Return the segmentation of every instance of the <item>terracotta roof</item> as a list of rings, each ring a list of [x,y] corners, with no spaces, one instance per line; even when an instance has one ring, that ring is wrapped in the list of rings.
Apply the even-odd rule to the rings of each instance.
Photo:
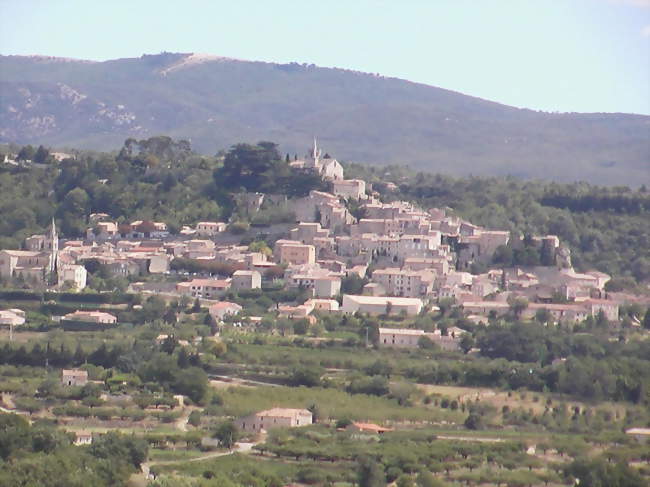
[[[67,376],[83,377],[87,377],[88,376],[88,372],[84,370],[72,369],[63,369],[62,371],[62,375]]]
[[[392,431],[394,430],[391,428],[386,428],[373,423],[367,423],[353,422],[352,425],[361,431],[365,431],[378,433]]]

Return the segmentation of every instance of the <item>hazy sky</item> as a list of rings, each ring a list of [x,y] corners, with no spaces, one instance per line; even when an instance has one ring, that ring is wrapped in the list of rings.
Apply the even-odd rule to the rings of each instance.
[[[181,1],[165,0],[0,0],[0,54],[36,54],[102,60],[168,51],[208,53],[249,60],[312,63],[322,66],[348,68],[421,82],[512,105],[550,111],[613,112],[650,113],[650,0],[273,0]]]

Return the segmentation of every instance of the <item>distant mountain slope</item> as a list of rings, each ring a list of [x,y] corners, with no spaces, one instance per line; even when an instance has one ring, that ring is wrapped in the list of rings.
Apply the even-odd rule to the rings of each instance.
[[[242,61],[210,56],[168,53],[102,62],[92,62],[42,57],[0,56],[0,141],[104,149],[118,148],[125,138],[163,134],[191,139],[194,148],[209,154],[240,141],[272,140],[280,144],[283,151],[303,153],[315,134],[324,148],[340,159],[371,164],[408,164],[415,168],[457,174],[510,175],[567,181],[584,180],[596,183],[637,185],[650,182],[650,117],[624,114],[554,114],[518,109],[426,85],[345,70],[294,64],[287,65]]]

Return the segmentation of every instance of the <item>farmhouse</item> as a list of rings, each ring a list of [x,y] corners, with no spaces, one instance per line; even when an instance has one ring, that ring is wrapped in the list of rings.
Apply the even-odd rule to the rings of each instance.
[[[62,317],[62,320],[83,322],[101,324],[113,324],[117,323],[117,317],[109,313],[98,311],[83,311],[79,310],[72,313],[67,314]]]
[[[88,382],[88,372],[84,370],[76,369],[63,369],[61,372],[61,384],[65,386],[85,386]]]
[[[313,420],[312,414],[309,410],[303,409],[277,408],[262,411],[236,420],[235,423],[240,430],[247,432],[259,432],[262,430],[268,430],[272,428],[285,427],[297,427],[312,424]]]
[[[25,312],[19,309],[9,309],[7,310],[0,310],[0,325],[4,325],[17,326],[21,325],[25,323]]]

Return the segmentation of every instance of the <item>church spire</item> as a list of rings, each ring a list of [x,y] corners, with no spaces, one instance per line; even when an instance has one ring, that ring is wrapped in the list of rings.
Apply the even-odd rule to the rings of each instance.
[[[313,141],[312,157],[315,161],[316,160],[319,158],[319,151],[317,145],[317,141],[316,136],[314,136]]]
[[[50,231],[50,250],[49,269],[50,277],[52,280],[55,272],[56,272],[56,268],[58,256],[58,236],[55,221],[53,216]]]

